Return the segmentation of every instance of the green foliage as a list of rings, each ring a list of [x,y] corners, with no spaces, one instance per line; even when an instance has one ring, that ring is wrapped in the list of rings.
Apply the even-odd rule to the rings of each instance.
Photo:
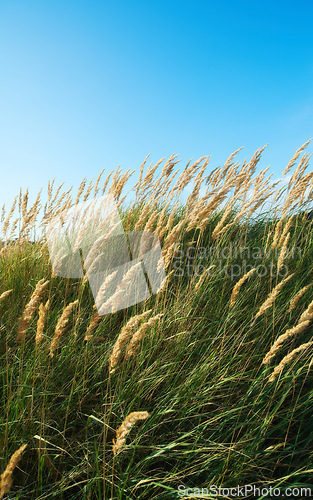
[[[204,232],[183,232],[167,274],[173,272],[164,288],[145,302],[101,318],[93,335],[101,340],[84,341],[84,336],[92,314],[93,300],[88,282],[51,276],[51,266],[47,249],[41,249],[42,244],[13,244],[0,257],[1,293],[11,288],[13,292],[1,302],[0,359],[1,394],[0,431],[0,469],[2,473],[13,452],[24,442],[29,445],[14,475],[10,498],[37,499],[99,499],[142,500],[178,498],[178,485],[201,488],[213,485],[227,487],[246,484],[284,488],[309,485],[312,477],[313,423],[311,353],[306,351],[287,366],[275,382],[267,382],[274,367],[288,352],[312,338],[312,326],[308,327],[299,337],[285,343],[270,367],[261,366],[262,360],[277,337],[295,324],[312,299],[311,289],[302,297],[293,311],[288,312],[289,302],[301,288],[312,281],[312,239],[309,222],[298,219],[290,229],[289,248],[300,249],[285,258],[287,273],[294,273],[269,310],[255,320],[256,314],[270,292],[283,277],[276,272],[279,251],[257,257],[252,248],[265,249],[268,233],[275,228],[275,221],[259,217],[251,223],[234,225],[217,240],[212,240],[212,232],[222,214],[213,214]],[[151,308],[153,315],[164,313],[162,320],[147,331],[136,355],[126,361],[122,357],[113,375],[109,374],[109,358],[120,330],[129,318]],[[43,301],[51,300],[42,343],[35,345],[37,314],[32,318],[24,344],[16,344],[18,320],[38,281],[43,278],[51,280]],[[112,456],[112,440],[123,419],[132,411],[148,411],[151,418],[137,424],[131,431],[120,454]],[[80,301],[76,313],[71,316],[68,327],[53,358],[49,358],[49,349],[57,321],[66,305],[76,299]],[[244,273],[243,260],[247,266],[265,266],[267,274],[256,273],[241,287],[233,308],[229,307],[231,290]],[[226,248],[250,248],[250,255],[227,255]],[[36,435],[47,441],[45,454],[39,453]],[[215,269],[202,280],[200,273],[214,264]],[[175,215],[176,221],[185,214],[180,208]],[[132,228],[138,214],[131,219]]]

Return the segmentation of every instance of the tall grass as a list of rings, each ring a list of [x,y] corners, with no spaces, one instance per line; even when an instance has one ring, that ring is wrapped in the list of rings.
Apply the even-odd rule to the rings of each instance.
[[[126,206],[124,189],[132,173],[117,170],[104,179],[102,170],[94,186],[83,179],[76,196],[59,188],[53,193],[54,183],[49,183],[47,197],[40,220],[41,192],[32,207],[28,207],[28,190],[17,197],[8,211],[3,207],[1,220],[4,245],[0,252],[0,352],[1,360],[0,465],[3,481],[1,493],[13,499],[179,499],[178,486],[208,488],[213,485],[227,487],[250,484],[260,487],[303,487],[312,484],[313,435],[312,376],[312,224],[297,213],[306,210],[313,194],[313,173],[306,173],[309,158],[303,152],[308,142],[298,150],[285,169],[285,175],[294,169],[289,183],[279,189],[264,170],[256,172],[263,148],[257,151],[249,162],[235,163],[236,151],[221,168],[209,171],[209,156],[188,164],[179,175],[177,154],[147,167],[147,157],[140,167],[139,181],[133,186],[134,201]],[[53,217],[61,217],[71,206],[106,193],[113,195],[126,231],[148,230],[159,236],[167,278],[161,290],[139,304],[101,316],[96,310],[88,279],[64,278],[53,273],[44,231]],[[266,214],[264,206],[271,195],[276,202]],[[192,185],[185,204],[180,201],[185,188]],[[18,466],[12,466],[15,450],[22,450],[18,457]],[[98,249],[89,260],[98,258]],[[37,239],[38,228],[44,232]]]

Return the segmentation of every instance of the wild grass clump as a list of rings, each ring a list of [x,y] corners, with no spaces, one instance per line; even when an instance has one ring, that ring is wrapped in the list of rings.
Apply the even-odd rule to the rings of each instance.
[[[312,481],[313,436],[312,375],[312,222],[305,217],[313,195],[313,173],[307,173],[309,157],[301,145],[283,172],[290,178],[281,188],[259,164],[264,147],[240,165],[234,152],[221,167],[211,170],[208,155],[179,169],[177,154],[148,166],[148,156],[140,166],[138,180],[132,187],[133,199],[128,202],[125,193],[133,172],[112,171],[104,180],[102,171],[94,183],[83,179],[76,195],[49,182],[45,201],[40,193],[29,207],[30,192],[20,192],[11,207],[1,209],[2,246],[0,250],[0,360],[2,410],[0,414],[0,496],[28,499],[86,499],[155,500],[178,498],[178,485],[188,488],[229,487],[253,483],[256,487],[280,487],[282,495],[287,487],[309,487]],[[69,210],[108,193],[115,202],[121,222],[99,215],[99,232],[84,214],[83,223],[60,247],[58,261],[51,263],[51,241],[46,240],[53,223],[66,223]],[[125,230],[129,236],[131,231],[148,231],[157,235],[162,253],[151,266],[144,257],[151,249],[144,239],[132,266],[126,266],[121,247],[110,247]],[[147,281],[146,299],[124,308],[126,294],[138,292],[136,279],[140,271]],[[65,277],[71,268],[67,244],[73,245],[71,253],[81,263],[81,276]],[[159,276],[165,268],[165,278],[155,293],[150,275]],[[118,267],[107,265],[117,259],[126,272],[120,276]]]

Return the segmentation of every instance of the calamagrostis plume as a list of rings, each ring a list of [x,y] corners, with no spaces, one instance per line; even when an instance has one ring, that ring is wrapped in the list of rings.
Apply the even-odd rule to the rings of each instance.
[[[95,304],[93,307],[93,312],[88,328],[87,328],[84,340],[87,341],[91,339],[92,337],[92,333],[98,324],[101,318],[102,317],[98,315],[97,309]]]
[[[120,452],[126,441],[126,438],[132,427],[138,420],[144,420],[150,417],[150,414],[146,411],[139,411],[135,412],[131,412],[125,419],[117,430],[116,433],[116,439],[113,439],[113,445],[112,449],[115,456],[117,454]]]
[[[295,308],[297,304],[300,299],[311,285],[311,284],[302,288],[295,296],[290,302],[289,308],[287,312],[291,312]],[[1,300],[1,296],[0,298]]]
[[[4,292],[0,295],[0,302],[6,298],[13,290],[14,289],[9,289],[11,290],[8,290]]]
[[[281,362],[274,369],[270,377],[269,378],[269,382],[273,382],[277,376],[277,375],[281,373],[286,365],[300,352],[304,351],[305,350],[313,345],[313,341],[311,341],[301,345],[283,358]]]
[[[25,339],[27,330],[32,317],[35,311],[43,293],[47,287],[49,280],[46,281],[42,278],[37,284],[29,302],[26,305],[22,316],[19,320],[19,324],[18,328],[17,339],[18,341],[22,341]]]
[[[141,314],[135,316],[130,319],[122,329],[113,348],[112,353],[110,357],[110,373],[113,373],[118,361],[122,350],[125,345],[131,338],[133,329],[136,328],[141,320],[146,317],[150,314],[152,310],[151,309]]]
[[[69,306],[65,307],[60,318],[59,319],[56,326],[54,336],[51,343],[50,350],[50,358],[52,358],[54,354],[54,352],[58,346],[61,337],[64,332],[66,327],[73,308],[78,304],[78,300],[77,300],[67,305]]]
[[[233,289],[231,296],[230,302],[230,306],[231,308],[234,304],[236,300],[236,298],[239,293],[241,287],[244,283],[253,273],[256,269],[257,268],[253,268],[244,275],[236,284]]]
[[[27,448],[27,444],[23,444],[25,445],[20,446],[20,448],[13,453],[6,468],[2,474],[0,478],[0,499],[2,499],[5,494],[8,493],[11,487],[13,482],[12,477],[13,470],[14,470],[20,460],[22,456],[23,451]]]
[[[286,282],[290,280],[294,273],[293,273],[282,280],[270,293],[264,303],[263,303],[255,317],[256,320],[259,316],[260,316],[272,305],[280,291],[283,287]]]
[[[49,298],[44,306],[42,302],[39,307],[39,315],[37,323],[37,329],[36,334],[35,341],[37,345],[42,341],[44,327],[45,325],[46,315],[49,305]]]
[[[292,328],[287,330],[284,334],[280,335],[274,343],[270,350],[263,359],[262,364],[268,364],[272,358],[276,355],[284,341],[289,338],[302,332],[306,329],[313,317],[313,300],[301,316],[296,326]]]
[[[145,333],[149,328],[151,326],[159,320],[165,314],[159,314],[149,319],[148,322],[144,323],[134,334],[131,339],[126,351],[125,358],[126,359],[128,359],[134,354],[138,347],[139,342],[143,339]]]

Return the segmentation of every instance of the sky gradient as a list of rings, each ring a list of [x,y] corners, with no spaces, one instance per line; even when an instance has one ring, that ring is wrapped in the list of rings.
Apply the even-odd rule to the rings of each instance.
[[[295,150],[313,136],[313,4],[312,0],[251,2],[239,0],[222,2],[171,0],[155,2],[137,1],[67,1],[0,0],[0,163],[1,167],[0,206],[10,207],[20,188],[30,190],[30,201],[34,201],[41,186],[45,195],[48,181],[56,177],[55,186],[64,182],[64,191],[73,185],[74,194],[83,177],[96,178],[104,167],[108,173],[120,164],[123,170],[134,169],[133,184],[137,181],[140,163],[149,152],[152,163],[175,152],[180,155],[182,167],[191,159],[211,154],[210,170],[222,164],[234,150],[244,147],[237,158],[241,161],[268,143],[259,167],[269,167],[274,179],[278,179]],[[306,152],[313,152],[311,143]]]

